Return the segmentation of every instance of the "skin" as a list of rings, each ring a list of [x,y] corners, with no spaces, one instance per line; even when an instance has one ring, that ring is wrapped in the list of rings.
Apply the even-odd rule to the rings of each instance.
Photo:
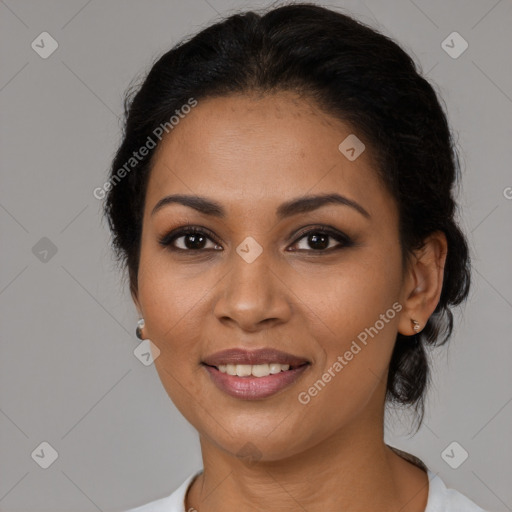
[[[398,212],[395,202],[377,178],[370,146],[353,162],[340,153],[338,146],[354,129],[316,108],[314,104],[287,91],[264,96],[241,95],[203,100],[159,143],[146,192],[137,290],[131,293],[140,314],[145,320],[144,333],[161,351],[154,363],[168,395],[200,435],[204,471],[189,488],[185,505],[201,512],[324,510],[424,512],[427,503],[428,483],[427,474],[391,451],[383,441],[384,400],[388,367],[397,333],[414,335],[412,318],[423,327],[440,299],[447,245],[444,233],[434,233],[406,267],[402,267],[398,235]],[[304,357],[312,363],[297,382],[269,398],[251,401],[230,397],[216,387],[200,362],[209,354],[232,347],[256,348],[271,347]],[[403,307],[306,406],[296,398],[320,378],[361,332],[373,325],[396,301]],[[278,221],[275,209],[283,202],[300,196],[335,192],[354,200],[369,212],[369,219],[347,206],[332,204]],[[203,251],[189,248],[178,254],[159,244],[158,240],[173,229],[187,224],[210,229],[218,240],[206,239]],[[163,196],[180,193],[205,196],[218,202],[227,210],[226,218],[219,219],[180,204],[170,204],[151,215],[152,209]],[[318,249],[304,237],[293,236],[302,228],[329,225],[356,242],[348,247],[329,237],[329,246],[340,250]],[[248,235],[261,245],[263,253],[249,265],[235,250]],[[186,236],[173,243],[183,249]],[[236,455],[245,446],[246,458]]]

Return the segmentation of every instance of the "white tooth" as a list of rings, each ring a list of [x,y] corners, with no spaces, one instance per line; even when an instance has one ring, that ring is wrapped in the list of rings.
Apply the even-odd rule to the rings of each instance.
[[[281,372],[282,365],[278,363],[273,363],[269,364],[269,370],[270,374],[276,374]]]
[[[233,376],[237,375],[236,369],[236,365],[232,364],[227,364],[226,367],[226,373]]]
[[[268,376],[270,373],[268,364],[259,364],[257,365],[252,365],[252,369],[251,372],[253,376],[260,377]]]
[[[271,374],[276,374],[289,369],[290,365],[286,364],[284,365],[277,363],[263,363],[265,364],[253,365],[236,365],[232,364],[220,365],[217,367],[220,372],[230,375],[244,377],[248,376],[263,377],[267,376]]]
[[[251,365],[236,365],[236,375],[240,377],[243,377],[251,375]]]

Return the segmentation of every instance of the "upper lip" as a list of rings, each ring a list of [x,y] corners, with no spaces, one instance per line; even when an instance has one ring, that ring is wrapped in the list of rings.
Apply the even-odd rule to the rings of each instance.
[[[270,348],[263,348],[254,350],[240,349],[235,348],[233,349],[228,349],[214,353],[204,358],[203,363],[210,366],[216,366],[229,364],[240,365],[255,365],[267,363],[272,363],[287,364],[291,366],[298,366],[310,362],[305,358]]]

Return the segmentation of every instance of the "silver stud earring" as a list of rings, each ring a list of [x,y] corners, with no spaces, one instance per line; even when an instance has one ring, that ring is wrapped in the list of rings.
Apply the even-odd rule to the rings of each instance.
[[[418,321],[413,319],[411,319],[412,323],[414,324],[413,328],[416,333],[418,333],[420,330],[420,325]]]
[[[143,340],[142,329],[144,328],[145,324],[144,319],[142,318],[138,320],[138,321],[136,329],[136,335],[138,339]]]

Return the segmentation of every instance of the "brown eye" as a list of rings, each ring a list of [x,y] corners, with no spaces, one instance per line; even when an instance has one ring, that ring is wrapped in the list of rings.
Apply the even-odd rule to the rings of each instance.
[[[198,251],[215,249],[213,250],[220,250],[220,247],[214,239],[214,237],[206,230],[193,227],[174,231],[166,235],[159,240],[160,244],[172,250],[181,251]],[[179,246],[174,243],[180,239]],[[209,241],[213,246],[207,247]]]
[[[325,252],[351,246],[353,244],[350,238],[340,232],[321,227],[322,228],[314,228],[302,233],[294,245],[296,245],[300,240],[305,239],[305,243],[306,247],[300,248],[298,250]],[[339,243],[333,245],[332,240],[333,240]]]

